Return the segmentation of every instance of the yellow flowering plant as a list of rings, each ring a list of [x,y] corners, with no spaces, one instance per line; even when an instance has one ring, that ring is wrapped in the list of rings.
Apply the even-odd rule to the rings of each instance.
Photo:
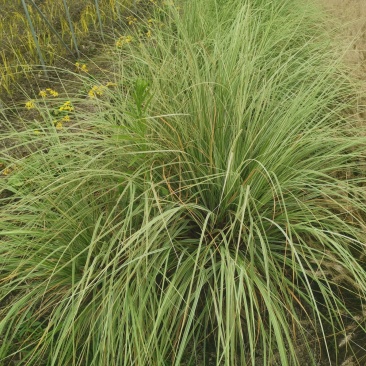
[[[127,44],[131,43],[133,41],[133,37],[131,35],[127,35],[127,36],[122,35],[117,39],[116,44],[117,47],[120,48]]]
[[[36,107],[34,101],[32,100],[30,100],[26,102],[25,105],[26,109],[31,110],[29,109],[34,109]]]
[[[72,112],[74,111],[74,107],[72,106],[71,101],[70,102],[69,100],[64,103],[62,103],[64,104],[57,109],[60,111]]]
[[[131,26],[137,23],[138,19],[134,16],[131,15],[126,17],[127,23],[130,27]]]
[[[55,119],[53,123],[57,130],[61,130],[63,128],[63,124],[66,122],[70,122],[71,118],[70,114],[74,112],[74,106],[73,106],[71,101],[67,100],[61,105],[60,105],[52,110],[51,114],[55,117]]]
[[[87,65],[88,64],[77,62],[75,63],[76,71],[79,72],[83,72],[88,73],[89,71]]]
[[[11,169],[7,167],[8,168],[6,168],[2,171],[2,175],[5,175],[6,176],[10,174],[11,173]]]
[[[11,174],[16,168],[15,166],[8,166],[4,168],[1,172],[1,173],[3,176],[7,176]],[[3,163],[0,167],[2,167],[4,165]]]
[[[39,92],[39,96],[43,98],[46,98],[47,97],[47,93],[46,90],[42,90]]]
[[[109,81],[104,84],[106,85],[95,85],[89,90],[88,95],[89,98],[96,98],[101,96],[105,93],[108,88],[113,88],[117,86],[117,84],[113,82]]]
[[[102,85],[95,85],[89,90],[88,94],[89,98],[95,98],[103,95],[106,88],[106,86]]]
[[[43,98],[44,100],[47,96],[58,97],[59,95],[59,93],[55,90],[51,88],[47,88],[39,91],[39,96]]]
[[[53,97],[58,97],[59,95],[60,94],[56,91],[50,88],[47,88],[46,90],[49,94],[50,95]]]
[[[63,125],[62,121],[57,121],[55,124],[56,131],[57,130],[61,130],[63,129]]]

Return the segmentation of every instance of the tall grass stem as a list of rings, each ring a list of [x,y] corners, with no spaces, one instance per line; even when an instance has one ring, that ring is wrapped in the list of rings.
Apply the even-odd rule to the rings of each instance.
[[[77,41],[73,25],[69,10],[66,0],[63,0],[63,3],[66,15],[69,25],[70,31],[75,49],[77,53],[77,57],[80,58],[80,52],[79,50]]]
[[[25,0],[21,0],[24,10],[32,35],[37,51],[39,58],[41,64],[44,72],[45,76],[48,77],[48,75],[45,62],[40,47],[36,33],[34,28],[33,23],[30,16]]]
[[[103,26],[100,10],[99,5],[99,1],[97,0],[95,0],[95,5],[98,19],[100,31],[101,37],[103,41],[105,40],[104,37]]]

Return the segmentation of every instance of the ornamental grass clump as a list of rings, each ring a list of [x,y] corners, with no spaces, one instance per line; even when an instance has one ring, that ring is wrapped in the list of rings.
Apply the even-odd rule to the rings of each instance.
[[[16,169],[0,181],[2,192],[0,220],[0,360],[8,364],[17,360],[29,365],[297,365],[312,365],[342,361],[337,346],[340,335],[346,335],[345,318],[352,319],[364,330],[358,313],[366,294],[365,249],[365,127],[355,123],[348,112],[354,102],[352,87],[318,24],[316,12],[293,1],[239,0],[197,0],[162,6],[154,17],[165,25],[152,30],[155,39],[131,43],[128,47],[114,48],[114,62],[119,65],[115,89],[105,88],[103,97],[82,100],[94,106],[93,113],[75,114],[67,129],[34,135],[34,127],[3,135],[14,142],[2,156],[5,166],[16,165]]]

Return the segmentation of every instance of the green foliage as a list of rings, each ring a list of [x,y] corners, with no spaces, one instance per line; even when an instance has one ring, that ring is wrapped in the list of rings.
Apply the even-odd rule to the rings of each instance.
[[[43,118],[38,123],[39,136],[26,123],[16,132],[4,116],[2,121],[10,127],[1,139],[13,141],[0,159],[7,165],[16,166],[1,179],[0,245],[0,361],[7,363],[21,360],[28,365],[209,365],[213,353],[215,365],[304,365],[304,352],[309,365],[317,362],[308,332],[313,327],[329,364],[336,351],[336,335],[344,330],[343,315],[357,319],[347,300],[364,303],[366,287],[365,254],[365,131],[346,114],[354,104],[350,84],[323,33],[316,27],[316,12],[287,0],[272,2],[257,0],[201,0],[182,2],[181,8],[167,4],[157,9],[154,22],[148,24],[149,38],[135,29],[134,41],[123,39],[114,54],[118,89],[94,87],[89,99],[74,100],[74,121],[60,131],[55,128],[52,113],[41,110]],[[91,112],[78,113],[78,104]],[[301,357],[296,343],[302,343]]]

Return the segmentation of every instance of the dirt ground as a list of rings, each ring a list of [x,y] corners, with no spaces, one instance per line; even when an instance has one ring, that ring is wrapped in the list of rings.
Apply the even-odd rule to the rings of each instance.
[[[323,7],[329,12],[329,14],[341,32],[344,38],[343,40],[345,48],[345,60],[351,65],[361,67],[360,77],[366,78],[366,9],[366,0],[318,0]],[[363,76],[361,74],[363,70]]]
[[[358,81],[357,86],[360,92],[358,104],[358,108],[354,116],[358,118],[360,123],[366,123],[366,0],[316,0],[324,9],[329,17],[331,24],[335,26],[338,31],[334,36],[334,40],[340,43],[344,52],[344,61],[350,72]],[[340,342],[338,346],[339,356],[338,362],[332,360],[332,366],[366,366],[366,336],[363,330],[355,328],[350,324],[347,329],[347,334],[345,340],[349,336],[358,335],[352,339],[350,336],[351,342],[355,348],[355,354],[350,354]],[[362,312],[363,318],[366,313]]]
[[[321,5],[328,15],[331,23],[338,31],[335,41],[340,43],[344,51],[344,59],[346,66],[348,66],[352,75],[359,81],[357,87],[360,93],[359,95],[358,106],[355,116],[361,123],[366,123],[366,0],[315,0]]]

